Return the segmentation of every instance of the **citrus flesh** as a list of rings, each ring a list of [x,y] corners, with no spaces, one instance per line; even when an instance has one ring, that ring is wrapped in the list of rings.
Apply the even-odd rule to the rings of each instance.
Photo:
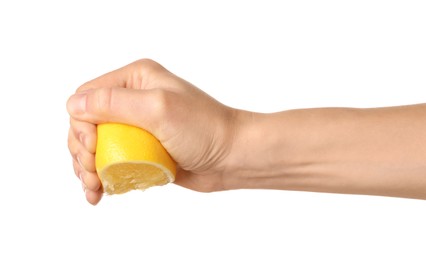
[[[97,125],[96,169],[102,184],[104,192],[108,194],[121,194],[133,190],[144,190],[153,186],[160,186],[174,181],[176,172],[176,164],[158,140],[148,132],[140,128],[123,124],[111,123]]]

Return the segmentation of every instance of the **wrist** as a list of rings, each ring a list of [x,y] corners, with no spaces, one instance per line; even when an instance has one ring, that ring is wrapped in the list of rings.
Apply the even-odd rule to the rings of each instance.
[[[285,112],[265,114],[238,110],[235,117],[235,133],[231,151],[228,157],[226,173],[228,177],[226,189],[271,189],[294,190],[320,190],[328,176],[323,164],[328,160],[324,149],[329,146],[327,141],[319,136],[326,136],[320,133],[323,126],[319,125],[318,115],[314,114],[307,110],[290,110]]]
[[[264,114],[241,110],[236,110],[234,117],[234,132],[232,145],[226,163],[226,170],[225,174],[227,177],[225,185],[225,189],[248,189],[253,188],[260,189],[264,188],[266,189],[283,188],[282,182],[283,176],[286,174],[285,149],[286,136],[281,133],[285,132],[282,122],[274,122],[274,118],[273,114]]]

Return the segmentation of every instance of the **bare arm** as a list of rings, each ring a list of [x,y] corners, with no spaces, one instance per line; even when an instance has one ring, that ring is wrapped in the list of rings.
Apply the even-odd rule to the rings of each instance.
[[[225,106],[191,84],[168,71],[156,62],[149,60],[140,60],[83,84],[68,101],[67,106],[71,118],[68,145],[73,158],[74,171],[83,184],[87,200],[94,205],[102,198],[103,190],[95,169],[96,139],[96,125],[105,122],[118,122],[145,128],[157,137],[178,164],[178,173],[175,183],[191,189],[204,192],[246,188],[261,189],[280,189],[392,196],[426,199],[426,104],[408,106],[366,109],[336,108],[323,108],[292,110],[269,114],[263,114],[239,110]]]
[[[272,114],[259,114],[240,111],[238,117],[240,122],[230,161],[230,172],[235,172],[235,178],[230,183],[231,188],[265,188],[379,195],[426,199],[426,104],[418,105],[368,109],[326,108],[293,110]]]

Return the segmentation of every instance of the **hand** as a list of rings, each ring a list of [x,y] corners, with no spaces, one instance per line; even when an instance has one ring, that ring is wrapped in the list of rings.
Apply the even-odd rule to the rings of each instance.
[[[233,119],[237,111],[221,104],[189,83],[176,76],[154,61],[146,60],[140,60],[88,82],[78,88],[75,94],[70,97],[67,103],[67,108],[71,118],[68,142],[69,149],[72,155],[74,171],[81,181],[88,201],[95,206],[100,200],[103,194],[101,183],[96,173],[95,164],[96,140],[96,124],[111,122],[123,123],[140,127],[152,133],[163,145],[178,164],[178,169],[175,183],[188,188],[199,191],[214,191],[226,189],[225,162],[230,151],[236,127]]]

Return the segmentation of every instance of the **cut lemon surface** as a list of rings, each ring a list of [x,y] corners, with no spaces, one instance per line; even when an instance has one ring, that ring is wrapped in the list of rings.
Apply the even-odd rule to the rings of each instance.
[[[155,186],[163,185],[174,181],[176,172],[176,164],[162,145],[153,135],[143,129],[128,125],[113,123],[97,125],[96,169],[105,193],[110,194],[119,194],[134,190],[144,190],[150,187]]]

